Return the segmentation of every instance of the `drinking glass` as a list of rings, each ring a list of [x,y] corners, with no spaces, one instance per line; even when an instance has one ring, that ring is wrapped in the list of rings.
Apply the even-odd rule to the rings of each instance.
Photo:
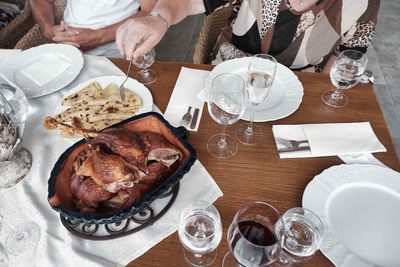
[[[185,207],[181,214],[180,223],[178,231],[181,244],[184,246],[184,255],[187,262],[194,266],[209,266],[214,262],[217,253],[216,249],[220,242],[222,237],[222,228],[221,219],[218,210],[212,205],[204,201],[195,201]]]
[[[324,232],[323,223],[317,215],[308,209],[298,207],[290,209],[283,214],[281,223],[276,224],[275,232],[283,233],[283,237],[281,241],[281,253],[278,262],[283,265],[287,265],[302,262],[309,259],[319,248],[323,238]]]
[[[326,104],[333,107],[343,107],[348,103],[348,99],[346,95],[341,92],[342,89],[348,89],[356,85],[360,80],[363,76],[364,71],[368,61],[367,56],[360,52],[356,50],[344,50],[338,57],[332,67],[330,71],[330,77],[331,83],[335,86],[336,90],[327,90],[322,93],[321,96],[322,101]]]
[[[262,129],[254,124],[254,119],[255,107],[264,101],[272,87],[276,71],[277,63],[274,57],[266,54],[259,54],[252,57],[249,64],[247,74],[246,88],[251,106],[251,114],[249,123],[239,125],[236,131],[236,136],[239,141],[245,144],[253,145],[261,142],[263,137],[263,133]]]
[[[234,156],[238,150],[238,144],[234,137],[226,134],[226,126],[237,122],[244,111],[245,105],[245,85],[243,79],[236,74],[224,73],[216,76],[213,80],[209,97],[208,106],[208,110],[213,120],[222,125],[222,133],[212,136],[207,143],[207,149],[212,155],[218,158],[228,158]]]
[[[136,74],[135,79],[141,83],[144,84],[150,84],[156,81],[157,77],[157,73],[155,71],[148,69],[154,62],[155,60],[156,53],[154,48],[152,48],[152,49],[141,57],[136,61],[133,62],[137,67],[143,69]]]
[[[27,115],[28,109],[27,99],[24,94],[20,89],[12,87],[6,84],[0,84],[0,165],[0,188],[7,188],[14,185],[24,178],[29,171],[32,161],[31,154],[25,149],[20,146],[23,131]]]
[[[18,256],[29,252],[35,250],[38,244],[40,237],[40,228],[36,223],[32,222],[28,222],[22,223],[14,227],[7,223],[4,219],[0,213],[0,227],[5,226],[11,231],[7,237],[5,245],[7,252],[13,255]]]
[[[268,266],[275,262],[280,252],[280,244],[283,233],[275,232],[276,223],[283,224],[280,214],[274,207],[266,203],[258,201],[244,203],[236,214],[228,230],[227,239],[230,251],[225,256],[223,262],[223,266],[227,267],[234,266],[259,267]]]

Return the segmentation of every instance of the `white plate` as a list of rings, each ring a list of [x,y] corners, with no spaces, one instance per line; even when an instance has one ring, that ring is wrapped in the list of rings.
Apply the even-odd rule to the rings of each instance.
[[[303,94],[303,86],[295,74],[289,69],[278,62],[276,76],[271,90],[265,100],[255,108],[255,113],[254,122],[262,122],[280,119],[288,116],[297,110],[302,100]],[[206,91],[209,92],[211,87],[212,81],[214,77],[222,73],[233,73],[237,74],[246,80],[246,75],[250,59],[250,57],[245,57],[225,61],[217,65],[210,73],[205,84]],[[251,104],[248,100],[246,110],[241,119],[250,120]]]
[[[315,177],[307,186],[303,195],[303,206],[315,212],[322,220],[326,229],[324,239],[321,246],[322,253],[326,256],[337,266],[344,267],[400,266],[400,256],[398,243],[400,239],[400,174],[390,169],[374,165],[365,165],[354,164],[350,165],[342,165],[331,167]]]
[[[84,64],[84,60],[81,52],[76,48],[70,45],[60,44],[45,44],[24,51],[9,59],[5,65],[0,71],[7,79],[11,84],[15,84],[25,93],[26,97],[31,98],[37,97],[52,93],[63,88],[73,81],[80,72]]]

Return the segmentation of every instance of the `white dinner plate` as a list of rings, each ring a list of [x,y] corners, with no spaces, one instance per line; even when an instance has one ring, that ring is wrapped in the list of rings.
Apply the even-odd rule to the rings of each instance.
[[[254,122],[260,122],[271,121],[283,118],[288,116],[297,110],[302,100],[303,94],[303,86],[297,77],[290,69],[279,63],[277,66],[276,76],[271,90],[265,100],[255,108],[255,113]],[[222,73],[234,73],[240,75],[246,82],[246,74],[251,57],[244,57],[225,61],[217,65],[210,73],[205,84],[206,92],[210,91],[213,78]],[[246,110],[240,119],[250,120],[251,104],[247,99]]]
[[[80,72],[84,64],[84,60],[81,51],[71,45],[59,44],[47,44],[28,49],[10,58],[0,71],[11,84],[17,86],[25,93],[26,97],[31,98],[38,97],[52,93],[63,88],[73,81]]]
[[[317,175],[307,186],[303,195],[303,206],[315,212],[323,221],[325,228],[325,235],[321,247],[322,253],[338,267],[368,267],[379,266],[396,267],[400,266],[400,256],[398,243],[400,239],[400,174],[388,168],[372,165],[353,164],[334,166]]]

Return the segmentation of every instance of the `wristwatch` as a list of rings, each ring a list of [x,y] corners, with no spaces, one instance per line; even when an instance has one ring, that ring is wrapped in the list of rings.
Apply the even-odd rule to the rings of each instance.
[[[163,22],[167,29],[171,26],[169,24],[168,22],[160,13],[156,12],[152,12],[148,14],[150,15],[148,16],[151,16],[161,18],[159,19]]]

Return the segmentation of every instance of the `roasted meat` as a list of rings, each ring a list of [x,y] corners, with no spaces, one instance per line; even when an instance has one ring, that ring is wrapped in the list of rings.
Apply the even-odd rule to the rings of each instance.
[[[122,209],[132,205],[161,182],[163,178],[167,177],[173,173],[179,165],[178,163],[182,154],[180,150],[159,134],[148,132],[133,132],[127,129],[121,128],[113,128],[100,133],[94,138],[89,140],[90,146],[79,153],[76,157],[73,163],[73,169],[74,173],[71,178],[71,191],[73,195],[73,202],[78,210],[85,213],[92,213],[104,208],[110,208],[114,210]],[[142,170],[137,166],[142,166]]]
[[[99,185],[109,192],[116,193],[120,189],[124,187],[132,187],[134,183],[138,182],[144,175],[137,167],[128,163],[121,157],[117,155],[106,153],[98,147],[96,147],[93,153],[89,153],[86,159],[81,164],[75,173],[76,175],[90,177]],[[79,157],[78,160],[82,160]]]

